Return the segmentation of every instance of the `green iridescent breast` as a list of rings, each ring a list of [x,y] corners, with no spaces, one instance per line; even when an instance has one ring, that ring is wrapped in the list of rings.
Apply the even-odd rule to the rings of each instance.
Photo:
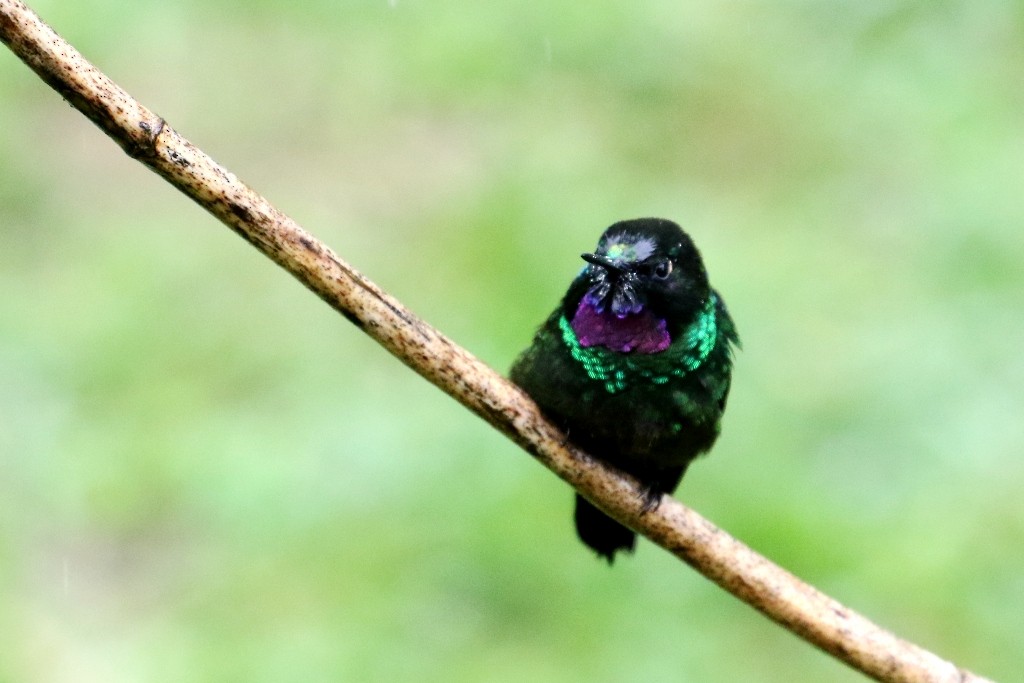
[[[665,351],[650,354],[617,352],[602,346],[582,347],[568,319],[563,314],[558,321],[563,341],[575,361],[581,365],[590,379],[603,383],[608,393],[618,393],[638,384],[660,385],[667,384],[673,378],[682,378],[698,369],[705,362],[717,343],[719,334],[716,315],[717,297],[712,293],[694,324],[689,326],[681,337],[673,342]]]

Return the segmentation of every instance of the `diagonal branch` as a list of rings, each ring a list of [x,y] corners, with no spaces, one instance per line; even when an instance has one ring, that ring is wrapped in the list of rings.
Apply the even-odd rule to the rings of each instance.
[[[740,599],[809,642],[876,680],[888,682],[982,683],[986,680],[886,631],[765,559],[679,502],[666,496],[656,510],[648,511],[636,482],[606,467],[564,441],[564,436],[540,415],[535,404],[521,390],[412,313],[338,257],[331,250],[179,134],[82,57],[20,0],[0,0],[0,39],[39,76],[133,156],[168,181],[292,275],[404,363],[494,426],[610,515],[652,540]]]

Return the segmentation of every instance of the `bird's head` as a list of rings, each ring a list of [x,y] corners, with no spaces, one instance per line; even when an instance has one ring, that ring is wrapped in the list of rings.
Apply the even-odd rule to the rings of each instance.
[[[610,313],[619,318],[647,311],[661,319],[690,319],[694,311],[700,310],[710,293],[708,278],[700,255],[689,236],[675,223],[664,219],[646,218],[616,222],[604,232],[594,253],[583,254],[582,258],[589,264],[581,273],[576,284],[586,287],[581,300],[600,314]]]

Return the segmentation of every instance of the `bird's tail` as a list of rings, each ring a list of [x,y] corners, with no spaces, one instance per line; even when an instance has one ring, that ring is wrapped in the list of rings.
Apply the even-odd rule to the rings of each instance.
[[[583,542],[611,564],[617,551],[633,552],[637,535],[631,530],[606,515],[584,498],[577,494],[576,499],[574,520],[578,535]]]

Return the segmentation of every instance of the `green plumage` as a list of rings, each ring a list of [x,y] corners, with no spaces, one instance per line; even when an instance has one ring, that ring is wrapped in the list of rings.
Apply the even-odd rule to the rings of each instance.
[[[681,378],[704,363],[717,344],[728,341],[728,337],[720,341],[717,320],[717,296],[712,293],[696,320],[677,341],[672,343],[667,350],[656,354],[638,354],[620,353],[602,346],[583,347],[565,314],[558,317],[558,323],[563,344],[567,347],[573,359],[579,363],[590,379],[602,382],[609,393],[616,393],[641,384],[665,385],[674,377]]]
[[[655,219],[642,219],[614,224],[605,232],[595,254],[584,256],[593,263],[574,280],[562,302],[537,332],[532,343],[514,363],[510,377],[533,397],[545,413],[587,452],[636,477],[648,487],[652,503],[676,488],[689,462],[712,446],[717,437],[730,386],[733,345],[739,345],[735,327],[720,296],[710,287],[698,252],[684,232],[672,222]],[[610,561],[618,550],[633,550],[635,534],[604,515],[582,498],[577,498],[576,527],[582,540]]]

